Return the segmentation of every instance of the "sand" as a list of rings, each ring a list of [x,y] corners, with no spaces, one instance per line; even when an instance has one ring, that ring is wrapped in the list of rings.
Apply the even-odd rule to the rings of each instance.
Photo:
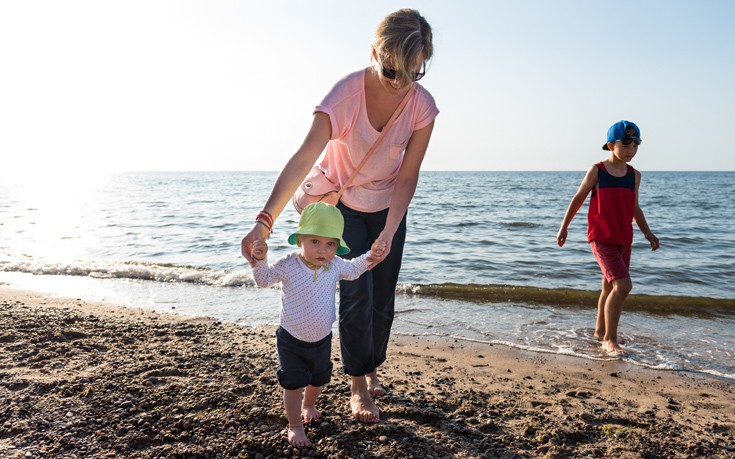
[[[625,361],[597,361],[422,337],[394,337],[387,361],[381,371],[389,393],[380,399],[381,422],[365,425],[352,419],[348,404],[348,378],[341,372],[336,339],[333,355],[336,370],[319,401],[324,417],[306,429],[315,447],[299,449],[287,445],[280,389],[275,378],[276,362],[273,329],[252,329],[202,318],[191,318],[22,291],[0,286],[0,458],[50,457],[203,458],[335,457],[448,458],[620,457],[624,458],[735,457],[735,399],[733,383],[697,374],[643,369]]]

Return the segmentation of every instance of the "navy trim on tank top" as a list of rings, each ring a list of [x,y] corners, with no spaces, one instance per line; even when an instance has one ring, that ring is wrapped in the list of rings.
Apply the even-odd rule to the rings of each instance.
[[[627,173],[622,177],[618,177],[614,176],[607,171],[602,163],[597,164],[599,170],[598,175],[598,188],[626,188],[634,190],[635,188],[635,176],[633,167],[627,164]]]

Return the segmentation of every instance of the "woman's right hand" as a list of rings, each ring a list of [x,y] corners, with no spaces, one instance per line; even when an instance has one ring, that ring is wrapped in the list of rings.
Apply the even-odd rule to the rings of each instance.
[[[250,231],[250,232],[245,235],[241,242],[241,252],[251,266],[254,267],[256,262],[252,255],[253,243],[257,240],[266,241],[269,233],[269,231],[265,226],[257,222]]]

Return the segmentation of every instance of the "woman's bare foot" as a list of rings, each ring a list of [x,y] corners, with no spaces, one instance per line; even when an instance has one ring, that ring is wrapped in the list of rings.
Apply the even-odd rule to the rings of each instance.
[[[300,447],[304,447],[313,446],[306,436],[305,431],[303,426],[293,426],[293,427],[289,425],[288,430],[288,442],[291,446]]]
[[[379,421],[379,411],[369,394],[366,393],[362,394],[353,394],[351,397],[350,402],[352,410],[352,414],[355,419],[361,422],[375,423]]]
[[[617,356],[624,357],[628,356],[628,352],[624,349],[617,343],[611,340],[603,341],[601,346],[603,351],[612,356]]]
[[[357,377],[353,376],[351,382],[351,394],[350,403],[353,417],[360,422],[365,422],[374,423],[379,421],[379,411],[368,391],[368,386],[365,376]]]
[[[304,423],[308,424],[320,418],[322,413],[313,406],[302,406],[302,415]]]
[[[377,372],[373,372],[365,376],[368,388],[368,392],[371,397],[377,398],[386,395],[386,390],[382,386],[377,376]]]

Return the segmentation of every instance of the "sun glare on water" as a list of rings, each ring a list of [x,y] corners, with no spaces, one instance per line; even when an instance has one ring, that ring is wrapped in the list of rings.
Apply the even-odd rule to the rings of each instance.
[[[14,171],[1,174],[0,178],[5,186],[9,188],[14,196],[30,206],[47,211],[61,211],[74,213],[77,208],[110,180],[111,173],[92,172],[81,170],[41,170],[37,171]]]
[[[0,174],[0,186],[5,200],[4,205],[13,209],[8,212],[14,216],[3,223],[3,232],[13,252],[28,253],[38,253],[38,246],[44,247],[44,254],[51,258],[59,257],[63,259],[74,256],[72,248],[87,228],[95,217],[94,208],[100,204],[101,192],[109,181],[112,174],[63,171],[51,171],[43,172],[35,171],[31,173]]]

